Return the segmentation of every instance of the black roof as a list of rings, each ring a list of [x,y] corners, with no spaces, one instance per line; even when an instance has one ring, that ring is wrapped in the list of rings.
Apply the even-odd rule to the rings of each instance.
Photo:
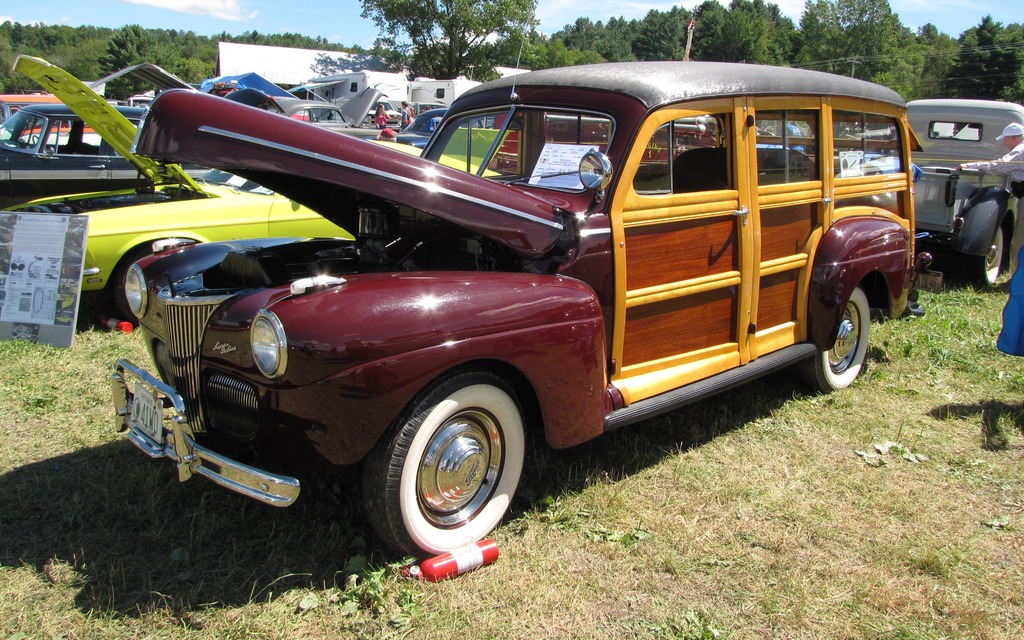
[[[462,95],[469,96],[496,89],[512,90],[528,87],[546,88],[559,87],[585,88],[634,96],[648,107],[707,97],[746,95],[828,95],[870,99],[905,107],[905,101],[898,93],[884,86],[839,75],[809,70],[739,63],[666,61],[662,62],[638,62],[608,63],[541,70],[508,76],[470,89]]]

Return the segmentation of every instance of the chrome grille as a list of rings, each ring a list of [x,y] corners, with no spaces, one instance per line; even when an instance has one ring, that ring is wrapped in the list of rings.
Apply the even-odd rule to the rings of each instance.
[[[198,430],[205,430],[200,401],[199,366],[202,338],[209,318],[225,299],[231,295],[221,295],[201,297],[173,297],[165,289],[159,296],[167,333],[166,343],[171,371],[162,373],[171,377],[170,383],[185,400],[187,419]]]
[[[258,398],[256,389],[249,383],[227,375],[217,373],[210,376],[206,383],[206,404],[210,429],[243,440],[251,440],[258,434]]]

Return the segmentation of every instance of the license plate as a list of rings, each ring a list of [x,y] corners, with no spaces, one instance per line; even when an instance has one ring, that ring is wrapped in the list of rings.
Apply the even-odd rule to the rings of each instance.
[[[129,419],[130,427],[137,429],[159,444],[163,443],[163,410],[162,405],[150,390],[141,384],[135,384]]]
[[[943,273],[936,271],[925,270],[918,273],[917,282],[917,288],[923,290],[931,292],[941,292],[943,289]]]

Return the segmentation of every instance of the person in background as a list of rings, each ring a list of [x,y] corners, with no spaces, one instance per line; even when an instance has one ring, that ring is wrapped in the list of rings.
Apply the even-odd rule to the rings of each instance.
[[[1010,280],[1009,295],[1002,313],[1002,326],[995,345],[1001,352],[1016,356],[1024,356],[1024,276],[1017,269],[1021,259],[1019,255],[1021,230],[1024,226],[1021,217],[1024,211],[1021,201],[1024,196],[1024,125],[1017,123],[1008,124],[996,139],[1002,142],[1009,152],[997,160],[963,163],[958,166],[958,170],[975,170],[994,175],[1009,175],[1011,193],[1018,198],[1017,211],[1017,223],[1011,247],[1011,263],[1012,275]]]
[[[383,105],[378,103],[377,108],[375,115],[375,123],[378,129],[386,129],[388,122],[388,116]]]
[[[996,160],[963,163],[958,166],[958,170],[973,170],[993,175],[1007,175],[1010,179],[1010,190],[1014,198],[1018,197],[1016,223],[1010,249],[1011,273],[1015,273],[1020,260],[1019,254],[1024,238],[1024,206],[1020,203],[1024,195],[1024,125],[1017,123],[1009,123],[995,140],[1002,142],[1009,152]]]
[[[389,127],[385,127],[375,139],[379,140],[395,142],[397,138],[397,134],[395,130]]]
[[[404,129],[411,125],[415,115],[413,108],[405,101],[401,102],[402,108],[401,119],[402,129]]]
[[[957,169],[979,171],[993,175],[1006,175],[1010,176],[1012,190],[1015,198],[1021,198],[1024,194],[1024,126],[1012,121],[995,139],[1007,147],[1008,155],[986,162],[966,162],[958,166]]]

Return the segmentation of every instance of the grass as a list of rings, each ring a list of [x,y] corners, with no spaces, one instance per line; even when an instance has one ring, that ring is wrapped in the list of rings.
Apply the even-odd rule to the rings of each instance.
[[[507,521],[493,534],[502,553],[498,563],[436,585],[402,578],[403,561],[379,546],[360,509],[359,483],[346,473],[311,478],[295,507],[275,511],[197,480],[180,485],[168,463],[150,461],[113,430],[108,375],[119,356],[147,362],[140,336],[83,330],[70,350],[10,341],[0,347],[0,640],[59,638],[641,638],[1004,639],[1024,637],[1024,361],[1002,355],[994,347],[1006,290],[956,289],[924,296],[925,317],[874,324],[867,370],[852,388],[826,396],[812,395],[790,371],[563,452],[534,445],[520,492]]]

